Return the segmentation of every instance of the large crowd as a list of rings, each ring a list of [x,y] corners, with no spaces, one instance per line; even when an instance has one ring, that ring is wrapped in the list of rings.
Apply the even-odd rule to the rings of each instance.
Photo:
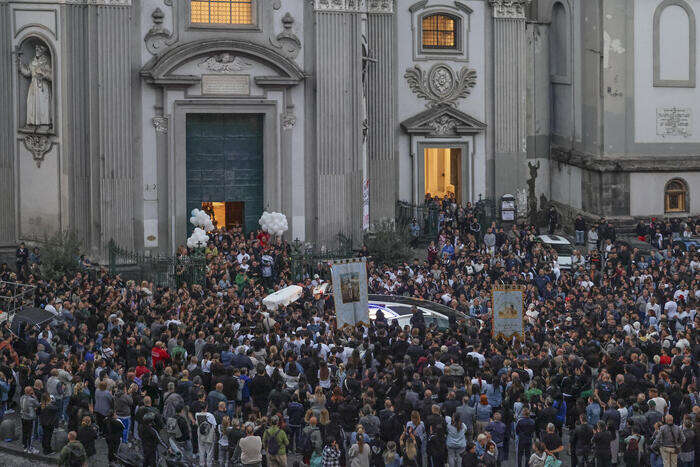
[[[614,227],[604,220],[589,226],[579,218],[574,225],[576,249],[570,270],[559,265],[557,252],[538,240],[538,227],[523,225],[504,228],[497,224],[481,227],[470,204],[460,208],[451,200],[429,199],[439,215],[439,237],[427,247],[426,257],[391,266],[368,260],[369,293],[405,296],[438,302],[455,310],[448,329],[428,324],[417,307],[408,326],[380,316],[367,327],[336,328],[332,295],[314,294],[321,279],[312,274],[302,280],[303,297],[271,312],[261,302],[271,292],[291,284],[289,244],[260,234],[245,235],[238,229],[218,229],[209,235],[205,286],[183,283],[177,288],[165,288],[110,275],[105,271],[45,281],[39,272],[40,249],[17,248],[17,274],[5,265],[0,268],[0,280],[35,285],[35,303],[54,314],[54,320],[40,329],[28,327],[15,336],[5,327],[0,348],[0,410],[5,418],[19,415],[25,451],[51,453],[56,427],[68,435],[59,457],[61,465],[78,466],[95,460],[97,439],[105,437],[110,464],[132,455],[134,465],[154,466],[175,451],[199,465],[287,466],[292,460],[312,466],[499,466],[507,460],[533,467],[558,467],[563,459],[577,465],[695,466],[700,435],[698,304],[699,254],[673,246],[673,240],[698,229],[691,218],[667,230],[659,220],[652,232],[642,224],[637,234],[653,243],[647,253],[617,241]],[[492,338],[489,318],[493,285],[518,285],[525,289],[526,326],[523,340]],[[550,214],[550,232],[558,228],[558,216]]]

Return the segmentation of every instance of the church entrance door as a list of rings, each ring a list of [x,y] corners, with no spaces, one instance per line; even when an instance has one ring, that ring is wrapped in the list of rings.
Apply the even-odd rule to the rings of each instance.
[[[263,211],[263,116],[252,114],[188,114],[186,118],[186,131],[187,219],[193,208],[212,210],[219,226],[224,225],[230,226],[242,223],[246,232],[258,229],[258,221]],[[188,225],[189,231],[193,227]]]

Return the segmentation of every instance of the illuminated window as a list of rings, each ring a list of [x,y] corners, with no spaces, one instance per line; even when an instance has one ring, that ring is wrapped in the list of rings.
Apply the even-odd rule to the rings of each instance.
[[[665,212],[687,212],[687,187],[684,181],[677,179],[673,179],[666,184],[665,193]]]
[[[202,1],[194,0],[190,2],[191,8],[191,23],[206,24],[217,24],[248,25],[253,24],[253,0],[212,0]]]
[[[435,14],[423,18],[422,23],[422,42],[423,48],[430,49],[453,49],[457,47],[457,33],[458,19],[444,14]]]

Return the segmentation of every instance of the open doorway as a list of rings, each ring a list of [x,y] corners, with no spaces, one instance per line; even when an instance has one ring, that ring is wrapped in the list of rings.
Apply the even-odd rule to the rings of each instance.
[[[202,202],[202,208],[211,218],[216,228],[224,226],[228,229],[234,226],[242,226],[244,223],[244,202]]]
[[[424,148],[425,178],[424,194],[439,198],[452,197],[461,205],[462,200],[462,192],[461,188],[462,180],[461,148]]]

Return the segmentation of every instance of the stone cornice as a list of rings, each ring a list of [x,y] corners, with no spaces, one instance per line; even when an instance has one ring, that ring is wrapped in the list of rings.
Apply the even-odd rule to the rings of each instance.
[[[392,14],[394,11],[394,0],[313,0],[315,12],[340,12],[357,13],[380,14]]]
[[[7,3],[35,4],[36,5],[65,5],[88,6],[92,5],[99,6],[121,6],[130,7],[132,4],[132,0],[0,0],[0,4]]]
[[[653,156],[623,155],[618,156],[612,155],[603,156],[584,153],[579,151],[565,149],[552,146],[550,156],[553,161],[564,163],[587,170],[602,172],[671,172],[696,171],[700,170],[700,154],[686,155]]]
[[[510,19],[525,19],[527,15],[527,10],[531,4],[531,0],[488,0],[493,9],[493,18]]]

